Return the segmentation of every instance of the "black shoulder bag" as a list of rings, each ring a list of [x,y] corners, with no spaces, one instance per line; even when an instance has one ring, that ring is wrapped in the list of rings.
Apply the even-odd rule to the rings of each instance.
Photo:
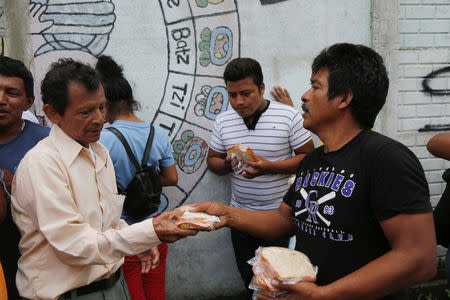
[[[437,244],[443,246],[447,248],[450,242],[450,169],[448,169],[443,173],[442,177],[446,183],[445,189],[433,212],[434,221],[435,227],[436,232]]]
[[[156,212],[160,204],[160,197],[162,190],[158,169],[156,166],[147,166],[148,158],[152,145],[154,133],[154,129],[152,125],[150,125],[150,131],[143,157],[140,167],[131,149],[124,136],[116,128],[112,127],[106,128],[109,130],[119,138],[127,153],[129,158],[135,167],[136,168],[136,172],[127,187],[125,191],[120,191],[118,192],[126,196],[124,203],[124,211],[126,215],[133,219],[140,219],[150,215]]]

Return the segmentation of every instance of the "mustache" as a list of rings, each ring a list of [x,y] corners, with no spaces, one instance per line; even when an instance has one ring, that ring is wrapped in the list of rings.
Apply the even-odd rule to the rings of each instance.
[[[309,113],[309,109],[305,103],[303,103],[301,107],[303,111],[307,113],[308,111]]]

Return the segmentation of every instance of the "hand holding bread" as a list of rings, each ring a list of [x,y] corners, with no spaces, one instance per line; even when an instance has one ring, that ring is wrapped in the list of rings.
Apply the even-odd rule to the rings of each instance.
[[[185,211],[174,223],[179,227],[183,229],[192,229],[204,231],[210,231],[215,230],[215,224],[220,222],[219,217],[203,212],[190,212],[187,207]]]
[[[200,220],[206,220],[207,222],[195,229],[200,230],[213,230],[218,229],[226,225],[228,217],[227,218],[228,210],[227,212],[228,207],[220,203],[214,202],[199,202],[194,204],[182,206],[176,209],[180,216],[175,222],[178,226],[185,227],[189,225],[182,225],[188,223],[183,215],[188,211],[187,215],[189,223],[191,223],[189,227],[195,227],[196,225],[189,221],[192,220],[192,216],[196,217],[200,217]]]
[[[158,217],[152,219],[154,230],[160,241],[171,243],[188,236],[192,236],[197,234],[199,230],[183,229],[174,224],[174,221],[178,219],[182,215],[182,211],[173,210],[175,211],[161,213]]]
[[[292,285],[301,281],[307,281],[311,282],[315,281],[317,270],[312,265],[308,257],[304,254],[298,251],[287,248],[279,247],[260,247],[255,253],[255,258],[250,261],[253,267],[254,276],[250,287],[258,292],[262,292],[266,295],[272,297],[277,297],[285,294],[286,292],[280,289],[276,283],[280,283],[286,285]]]
[[[249,162],[253,162],[258,160],[258,158],[250,147],[245,147],[238,143],[227,149],[227,155],[226,159],[231,161],[231,165],[232,169],[235,174],[239,174],[243,172],[245,167],[247,167]]]

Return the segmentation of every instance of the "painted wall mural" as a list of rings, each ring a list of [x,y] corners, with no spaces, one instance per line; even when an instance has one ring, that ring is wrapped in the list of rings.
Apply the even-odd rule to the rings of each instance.
[[[223,69],[229,60],[240,55],[240,31],[237,5],[235,0],[199,0],[183,1],[175,0],[163,1],[159,0],[159,4],[166,29],[168,64],[163,96],[152,122],[167,130],[171,143],[179,177],[178,186],[165,188],[162,197],[170,199],[169,209],[181,205],[206,172],[206,158],[212,125],[218,114],[228,109],[228,96],[222,80]],[[40,84],[51,63],[63,57],[70,57],[93,64],[107,47],[116,21],[115,6],[111,0],[98,1],[80,0],[31,0],[29,5],[30,19],[29,30],[33,56],[33,72],[35,76],[36,114],[42,123],[46,123],[39,91]]]
[[[110,35],[114,27],[114,23],[116,19],[114,12],[114,4],[109,0],[98,1],[80,0],[30,0],[29,11],[30,9],[30,22],[29,26],[30,40],[33,56],[32,68],[37,83],[41,82],[51,63],[63,57],[69,57],[90,63],[94,63],[98,55],[102,54],[108,44]],[[43,123],[47,123],[43,112],[39,89],[40,84],[35,84],[36,106],[36,114]]]
[[[160,1],[162,11],[166,29],[168,44],[168,68],[164,94],[153,122],[167,130],[172,143],[173,153],[179,174],[179,181],[177,187],[168,187],[163,191],[170,195],[171,203],[169,208],[181,205],[206,172],[206,158],[211,130],[214,120],[218,114],[228,109],[228,96],[223,85],[222,74],[226,63],[231,59],[240,55],[239,38],[240,34],[239,19],[236,1],[225,0],[217,1],[197,1]]]

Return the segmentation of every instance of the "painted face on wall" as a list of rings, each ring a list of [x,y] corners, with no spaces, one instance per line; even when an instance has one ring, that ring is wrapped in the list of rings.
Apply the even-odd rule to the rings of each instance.
[[[93,92],[88,91],[82,84],[73,81],[69,83],[68,90],[68,96],[69,102],[63,116],[58,115],[55,123],[69,136],[85,147],[88,147],[89,143],[95,142],[99,139],[101,130],[102,130],[105,118],[106,107],[106,99],[104,95],[103,87],[100,85],[98,90]]]
[[[22,122],[21,119],[22,113],[30,107],[33,102],[33,97],[27,97],[23,80],[18,77],[8,77],[0,74],[0,128],[9,128]]]
[[[303,127],[315,133],[317,132],[325,126],[330,126],[336,118],[338,114],[338,108],[339,102],[337,98],[329,99],[328,96],[328,81],[329,71],[326,69],[321,69],[316,73],[311,75],[310,81],[311,83],[311,87],[307,92],[302,95],[301,100],[303,101],[302,108],[304,112],[302,115],[304,119]]]
[[[265,88],[264,83],[262,83],[259,90],[258,87],[254,82],[252,77],[248,77],[238,81],[228,81],[226,84],[227,89],[230,103],[233,109],[242,117],[251,117],[257,112],[265,108],[265,102],[263,96]]]

